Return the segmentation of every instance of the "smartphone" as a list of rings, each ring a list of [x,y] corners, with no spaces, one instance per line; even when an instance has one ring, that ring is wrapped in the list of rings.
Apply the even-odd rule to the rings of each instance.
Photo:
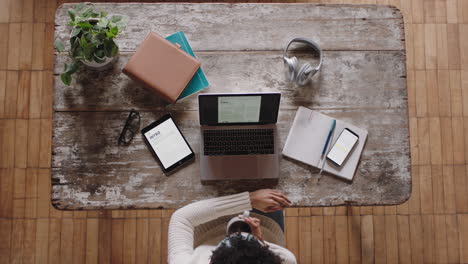
[[[162,167],[164,173],[169,174],[189,161],[194,160],[194,153],[183,135],[170,115],[168,114],[141,130],[145,142],[154,156],[156,157]]]
[[[359,136],[355,133],[346,127],[341,133],[332,148],[327,155],[327,160],[331,161],[335,166],[341,166],[345,161],[349,155],[352,151],[358,141]]]

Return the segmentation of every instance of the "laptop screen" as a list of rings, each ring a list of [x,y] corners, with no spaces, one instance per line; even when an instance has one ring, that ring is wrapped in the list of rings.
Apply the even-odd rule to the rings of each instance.
[[[277,122],[280,98],[280,93],[253,93],[251,94],[203,94],[199,95],[199,103],[200,125],[235,125],[272,124]]]

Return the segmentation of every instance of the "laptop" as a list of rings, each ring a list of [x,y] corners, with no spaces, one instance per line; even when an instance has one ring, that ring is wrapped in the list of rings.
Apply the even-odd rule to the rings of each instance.
[[[199,107],[199,114],[201,129],[201,146],[200,157],[201,181],[252,179],[279,179],[279,144],[276,126],[280,101],[280,93],[244,93],[242,94],[202,94],[198,95]]]

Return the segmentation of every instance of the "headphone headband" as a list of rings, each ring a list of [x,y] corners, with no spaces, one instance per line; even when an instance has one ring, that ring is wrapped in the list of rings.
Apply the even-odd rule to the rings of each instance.
[[[320,68],[322,64],[322,51],[318,44],[312,40],[307,38],[302,37],[298,37],[293,39],[289,42],[284,50],[283,57],[284,58],[286,58],[287,54],[289,48],[292,43],[301,43],[306,45],[310,47],[315,50],[318,53],[319,57],[319,64],[313,69],[317,71],[320,69]]]

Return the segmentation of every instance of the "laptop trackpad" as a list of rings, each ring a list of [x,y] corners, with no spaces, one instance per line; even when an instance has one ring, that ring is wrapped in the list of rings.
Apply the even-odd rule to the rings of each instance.
[[[201,170],[206,169],[206,173],[202,173],[202,180],[218,180],[241,179],[277,178],[277,177],[273,171],[277,165],[273,163],[275,155],[253,155],[245,156],[212,156],[206,158],[206,167]]]

